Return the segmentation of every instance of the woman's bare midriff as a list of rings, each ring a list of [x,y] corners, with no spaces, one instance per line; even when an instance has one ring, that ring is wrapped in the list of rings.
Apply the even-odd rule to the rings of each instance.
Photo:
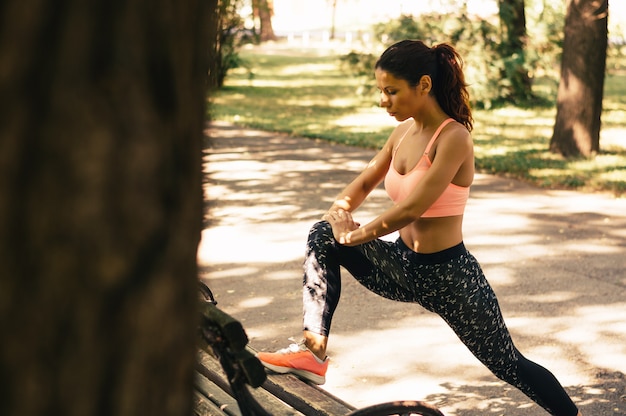
[[[462,225],[463,215],[434,218],[421,218],[410,224],[399,231],[400,236],[405,244],[414,251],[427,254],[441,251],[454,246],[462,242],[463,238],[462,233]]]

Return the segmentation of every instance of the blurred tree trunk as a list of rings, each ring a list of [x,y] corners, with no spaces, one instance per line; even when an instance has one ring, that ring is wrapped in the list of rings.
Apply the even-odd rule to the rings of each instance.
[[[502,31],[502,38],[500,46],[500,54],[505,65],[503,75],[510,83],[510,93],[508,98],[514,102],[522,102],[526,101],[532,97],[532,83],[528,71],[526,63],[526,57],[527,35],[526,29],[525,6],[524,0],[498,0],[499,14]]]
[[[186,415],[191,414],[196,322],[197,282],[196,254],[202,223],[201,148],[205,103],[208,12],[210,2],[195,0],[181,2],[162,0],[69,0],[57,2],[29,2],[6,0],[1,5],[0,59],[2,63],[0,129],[0,325],[3,335],[0,344],[0,414],[7,416],[55,415],[72,416],[99,415]]]
[[[263,42],[267,41],[276,40],[276,36],[274,32],[272,24],[273,8],[273,0],[253,0],[254,15],[259,18],[260,26],[260,40]]]
[[[210,25],[209,25],[207,37],[208,37],[208,60],[207,89],[209,94],[220,87],[221,74],[222,72],[221,65],[221,53],[220,49],[221,29],[220,0],[209,0],[210,5],[208,15],[209,13],[208,20],[215,23]]]
[[[331,0],[332,14],[331,26],[330,39],[333,40],[336,38],[336,18],[337,0]]]
[[[550,143],[550,150],[566,157],[590,156],[600,150],[599,135],[600,131],[604,80],[605,76],[608,28],[608,0],[569,0],[567,7],[560,82],[557,97],[557,112],[554,130]]]

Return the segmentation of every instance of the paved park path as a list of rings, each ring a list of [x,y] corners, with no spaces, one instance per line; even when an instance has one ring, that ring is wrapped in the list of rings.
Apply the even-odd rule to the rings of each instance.
[[[504,315],[517,347],[527,356],[550,369],[578,403],[585,416],[626,415],[626,199],[616,199],[610,195],[538,189],[518,181],[478,173],[465,215],[465,243],[482,265],[499,298]],[[287,346],[289,337],[299,337],[301,313],[301,266],[308,229],[330,205],[337,193],[364,167],[374,151],[238,127],[214,122],[207,129],[205,194],[208,200],[208,216],[198,256],[203,277],[211,285],[221,308],[243,322],[254,349],[273,350]],[[416,305],[392,302],[368,292],[345,273],[342,298],[336,314],[328,351],[331,361],[324,388],[358,407],[398,399],[424,400],[437,406],[448,416],[537,415],[545,414],[522,394],[494,377],[469,353],[440,318]],[[381,188],[354,215],[363,224],[390,204]]]

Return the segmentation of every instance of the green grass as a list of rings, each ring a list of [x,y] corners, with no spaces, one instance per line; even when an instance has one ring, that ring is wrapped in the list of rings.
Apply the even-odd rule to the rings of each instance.
[[[245,67],[230,71],[225,87],[213,96],[209,110],[212,119],[232,122],[244,126],[365,147],[378,148],[383,144],[396,122],[377,106],[375,95],[365,96],[356,93],[364,81],[348,76],[340,64],[339,56],[276,50],[269,52],[257,51],[243,51],[241,55],[247,63]],[[602,151],[591,159],[568,160],[547,151],[556,113],[554,108],[540,108],[528,109],[508,108],[474,111],[475,127],[473,132],[476,154],[476,165],[479,171],[520,179],[544,188],[559,189],[577,189],[587,191],[608,191],[618,195],[626,194],[626,73],[620,70],[610,71],[606,79],[600,144]],[[550,97],[550,86],[542,85],[540,90]]]
[[[369,105],[365,105],[364,100],[355,92],[359,86],[359,80],[348,78],[340,68],[338,56],[281,56],[244,53],[243,57],[248,63],[248,68],[239,68],[230,72],[225,86],[213,100],[211,108],[212,119],[230,121],[240,125],[275,131],[285,132],[306,137],[326,139],[340,143],[360,146],[377,147],[384,141],[389,132],[389,124],[385,126],[371,126],[365,121],[359,125],[341,125],[341,119],[366,111],[379,110],[375,108],[373,98]]]

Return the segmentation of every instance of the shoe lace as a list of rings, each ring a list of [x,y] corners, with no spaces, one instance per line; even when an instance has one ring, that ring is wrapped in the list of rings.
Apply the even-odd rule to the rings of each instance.
[[[293,338],[289,338],[290,341],[294,342],[287,347],[279,350],[278,349],[277,353],[284,354],[301,352],[302,351],[306,351],[307,349],[304,338],[301,340],[296,342]]]

